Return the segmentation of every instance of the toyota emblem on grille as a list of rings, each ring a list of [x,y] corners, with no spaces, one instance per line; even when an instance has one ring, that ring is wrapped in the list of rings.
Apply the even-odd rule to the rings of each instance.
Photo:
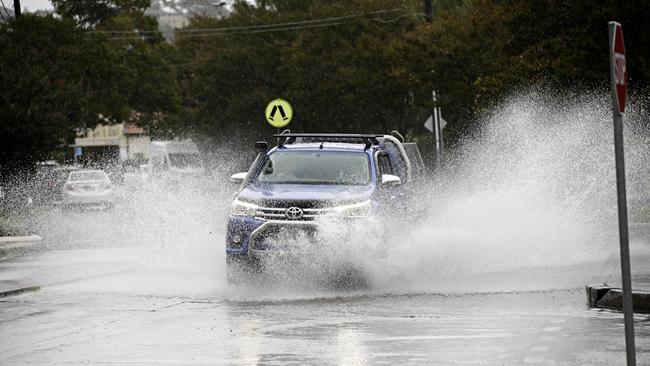
[[[297,207],[289,207],[289,208],[285,210],[285,217],[288,219],[292,220],[296,220],[302,218],[303,214],[303,210],[301,208]]]

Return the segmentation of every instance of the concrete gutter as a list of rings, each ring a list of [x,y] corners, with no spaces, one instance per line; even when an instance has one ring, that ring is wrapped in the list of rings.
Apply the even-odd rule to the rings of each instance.
[[[28,278],[23,279],[0,280],[0,297],[2,297],[19,294],[24,292],[31,291],[36,291],[40,289],[40,286],[35,282]]]
[[[605,286],[587,286],[586,288],[587,302],[590,307],[602,308],[616,310],[622,310],[622,289]],[[637,313],[650,313],[650,291],[634,290],[632,292],[633,304],[633,310]]]
[[[5,249],[10,249],[24,247],[29,246],[41,241],[43,239],[37,235],[29,235],[27,236],[12,236],[0,237],[0,250]]]
[[[0,245],[7,243],[17,243],[32,242],[41,241],[42,239],[40,236],[36,235],[29,235],[27,236],[10,236],[0,237]]]

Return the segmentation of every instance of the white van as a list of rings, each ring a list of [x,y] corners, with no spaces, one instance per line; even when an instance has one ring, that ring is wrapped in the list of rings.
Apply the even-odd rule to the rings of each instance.
[[[205,170],[205,165],[201,155],[195,143],[190,140],[182,141],[152,141],[150,148],[150,167],[152,175],[158,175],[165,174],[175,176],[187,176],[203,174]]]

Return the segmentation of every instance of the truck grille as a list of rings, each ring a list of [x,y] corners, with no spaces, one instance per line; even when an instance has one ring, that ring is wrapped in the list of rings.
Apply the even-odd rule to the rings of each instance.
[[[282,223],[276,223],[268,222],[255,231],[251,236],[249,244],[249,249],[257,251],[261,250],[264,251],[270,250],[281,251],[301,251],[316,243],[317,228],[315,224],[302,221],[296,221],[289,225]]]
[[[332,209],[324,208],[303,208],[299,206],[290,206],[285,208],[279,207],[260,207],[256,213],[256,217],[268,220],[289,220],[308,221],[312,221],[318,217],[330,211]],[[287,215],[287,209],[290,207],[299,207],[302,211],[302,215],[298,218],[294,218]]]

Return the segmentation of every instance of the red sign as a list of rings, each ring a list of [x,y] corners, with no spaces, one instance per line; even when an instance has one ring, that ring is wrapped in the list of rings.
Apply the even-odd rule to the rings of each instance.
[[[619,112],[623,113],[625,109],[625,105],[627,88],[627,73],[624,42],[622,28],[621,24],[615,23],[615,29],[612,42],[612,53],[611,51],[612,58],[611,63],[612,61],[613,74],[616,91]]]

